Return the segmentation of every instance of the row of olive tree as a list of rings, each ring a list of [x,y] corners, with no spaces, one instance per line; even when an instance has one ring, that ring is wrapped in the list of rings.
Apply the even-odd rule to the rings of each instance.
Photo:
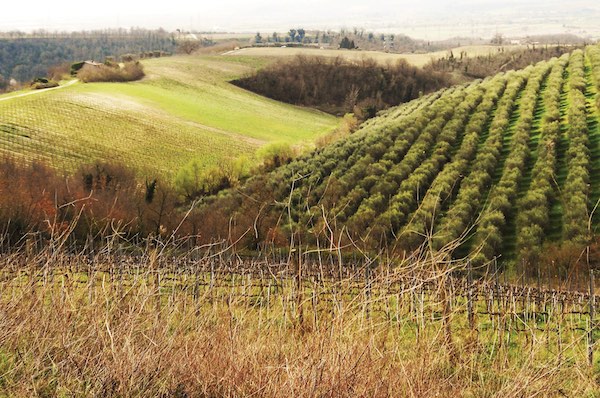
[[[563,213],[563,240],[575,243],[585,243],[588,239],[587,221],[588,217],[588,200],[590,192],[590,163],[589,142],[586,107],[586,83],[584,67],[584,56],[583,51],[577,50],[572,55],[569,67],[570,78],[568,99],[569,105],[568,116],[568,136],[569,146],[566,156],[568,171],[563,193],[565,203]]]
[[[338,182],[339,177],[351,173],[373,161],[371,156],[380,153],[382,148],[389,147],[403,128],[409,126],[415,117],[410,116],[402,123],[388,121],[376,124],[366,124],[358,131],[341,140],[332,143],[324,147],[317,148],[312,152],[298,158],[291,164],[272,170],[267,179],[268,189],[272,190],[275,197],[290,203],[290,210],[288,214],[297,224],[301,218],[306,216],[305,207],[323,203],[335,203],[340,192],[347,192],[351,185]],[[430,101],[430,98],[425,97],[415,102]],[[297,210],[300,206],[303,210]]]
[[[589,68],[590,78],[592,85],[590,91],[595,93],[595,105],[596,115],[600,115],[600,44],[595,46],[590,46],[586,47],[586,55],[589,62],[590,70]],[[599,218],[599,213],[595,202],[598,201],[598,195],[594,196],[590,205],[595,223]],[[600,123],[600,117],[596,120]],[[594,104],[590,104],[592,108]]]
[[[586,55],[590,61],[591,67],[591,76],[596,89],[596,105],[598,110],[600,111],[600,95],[597,93],[600,93],[600,45],[594,46],[588,46],[586,49]]]
[[[393,164],[400,162],[419,135],[442,111],[451,112],[456,101],[439,100],[442,95],[449,96],[463,91],[464,87],[450,89],[424,97],[409,104],[390,110],[387,117],[364,123],[360,130],[340,141],[334,142],[326,147],[318,148],[306,156],[302,156],[291,164],[273,171],[268,178],[268,187],[286,208],[285,215],[286,221],[291,215],[291,220],[294,224],[311,225],[312,219],[320,215],[323,207],[329,210],[328,217],[342,219],[346,213],[351,215],[349,207],[337,206],[358,193],[360,200],[369,194],[359,184],[364,181],[366,185],[378,176],[383,176]]]
[[[384,119],[378,119],[377,123],[365,123],[359,130],[342,141],[335,142],[327,147],[317,149],[308,156],[297,160],[294,164],[276,171],[273,178],[276,182],[278,198],[289,194],[292,205],[301,204],[303,209],[314,207],[320,212],[320,206],[324,205],[329,209],[333,208],[357,186],[357,182],[364,178],[369,167],[369,173],[380,162],[389,162],[389,159],[400,159],[408,149],[419,133],[436,114],[441,105],[437,101],[439,93],[416,101],[408,107],[393,110],[393,115]],[[311,218],[311,212],[297,211],[295,205],[291,212],[293,219],[305,226],[306,218]],[[409,110],[427,105],[432,106],[412,115]],[[293,181],[293,188],[291,183],[280,184],[281,181]],[[304,176],[295,180],[294,176]]]
[[[400,184],[428,155],[438,140],[442,130],[455,113],[455,104],[463,100],[466,92],[460,90],[438,102],[435,117],[426,117],[422,124],[412,126],[407,130],[407,134],[399,137],[388,151],[382,162],[371,166],[365,170],[364,178],[357,180],[356,186],[344,199],[340,204],[344,208],[339,213],[339,219],[343,221],[349,220],[354,227],[355,232],[362,232],[364,227],[356,224],[364,224],[362,220],[374,218],[385,210],[389,199],[397,190]],[[376,225],[379,220],[375,220]]]
[[[560,139],[561,131],[561,113],[560,108],[561,94],[564,81],[563,76],[569,57],[567,55],[560,58],[551,71],[543,97],[545,112],[541,124],[541,133],[538,148],[537,159],[533,168],[531,182],[529,189],[523,198],[519,202],[519,213],[517,217],[517,247],[523,256],[539,251],[550,223],[550,208],[554,198],[557,155],[556,149]]]

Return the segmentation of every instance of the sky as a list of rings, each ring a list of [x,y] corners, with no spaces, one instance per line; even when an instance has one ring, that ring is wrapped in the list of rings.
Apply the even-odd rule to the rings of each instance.
[[[526,32],[531,29],[544,29],[551,33],[572,32],[591,32],[600,36],[600,1],[596,0],[415,0],[410,1],[400,0],[297,0],[293,1],[279,0],[194,0],[141,1],[131,0],[28,0],[16,1],[7,2],[0,7],[0,31],[17,30],[28,31],[39,29],[68,31],[113,28],[141,27],[206,31],[250,32],[255,31],[285,31],[291,27],[303,27],[307,29],[334,29],[360,27],[377,31],[392,31],[428,39],[424,36],[451,36],[457,34],[488,35],[501,30]]]

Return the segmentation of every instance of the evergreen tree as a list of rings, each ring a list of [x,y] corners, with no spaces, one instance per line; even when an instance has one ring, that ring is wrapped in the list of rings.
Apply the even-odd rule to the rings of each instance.
[[[346,36],[344,36],[340,43],[340,48],[347,49],[351,49],[355,48],[354,41],[350,41],[350,39]]]

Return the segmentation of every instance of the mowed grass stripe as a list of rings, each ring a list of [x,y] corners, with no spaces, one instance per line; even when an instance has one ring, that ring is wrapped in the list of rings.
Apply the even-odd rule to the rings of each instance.
[[[564,199],[562,193],[562,189],[564,186],[568,172],[566,155],[569,147],[568,134],[568,120],[567,116],[569,104],[568,99],[570,75],[568,66],[563,73],[563,85],[560,100],[560,111],[561,115],[560,126],[561,134],[557,148],[557,164],[555,176],[555,182],[556,186],[554,198],[551,205],[550,212],[550,226],[547,238],[548,241],[559,241],[562,236],[562,230],[563,208]]]
[[[600,128],[599,124],[600,114],[596,104],[597,104],[598,95],[592,75],[592,66],[589,57],[586,55],[584,67],[585,71],[586,87],[585,92],[587,121],[589,137],[591,169],[590,176],[591,190],[589,207],[592,212],[600,199]],[[597,208],[593,215],[592,224],[596,231],[600,223],[600,210]]]

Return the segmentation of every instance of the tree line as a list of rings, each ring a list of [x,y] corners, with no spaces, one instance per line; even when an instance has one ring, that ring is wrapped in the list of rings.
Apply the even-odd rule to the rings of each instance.
[[[424,68],[431,71],[453,73],[468,79],[479,78],[483,78],[510,70],[518,70],[537,63],[544,60],[548,60],[554,57],[559,57],[574,50],[577,47],[564,45],[557,45],[533,46],[520,49],[512,49],[509,47],[498,46],[496,53],[492,54],[476,56],[470,56],[466,51],[462,51],[456,54],[451,50],[447,56],[429,62]]]
[[[415,39],[405,35],[392,33],[391,34],[379,33],[359,28],[348,29],[344,28],[338,31],[328,30],[306,30],[301,27],[289,29],[286,33],[274,32],[270,34],[257,32],[251,40],[252,45],[276,45],[280,43],[290,46],[300,46],[307,45],[315,47],[320,46],[331,48],[345,48],[350,49],[359,48],[364,50],[383,51],[395,53],[422,52],[429,52],[453,48],[461,45],[460,39],[453,39],[442,41],[431,41]]]
[[[371,117],[378,111],[417,98],[422,95],[450,85],[450,78],[444,73],[434,73],[426,72],[403,61],[382,65],[371,59],[364,59],[360,61],[353,61],[342,58],[310,57],[299,55],[289,61],[281,61],[260,70],[254,74],[234,81],[233,83],[241,87],[280,101],[314,107],[330,113],[340,114],[356,111]]]
[[[114,31],[84,32],[77,34],[34,34],[26,35],[20,34],[6,35],[0,39],[0,89],[6,88],[11,79],[21,82],[29,81],[36,77],[47,76],[50,68],[59,64],[83,60],[94,60],[102,62],[108,57],[119,57],[126,54],[133,54],[138,57],[144,57],[149,54],[160,53],[174,53],[177,44],[173,37],[163,30],[139,30],[125,31]]]

